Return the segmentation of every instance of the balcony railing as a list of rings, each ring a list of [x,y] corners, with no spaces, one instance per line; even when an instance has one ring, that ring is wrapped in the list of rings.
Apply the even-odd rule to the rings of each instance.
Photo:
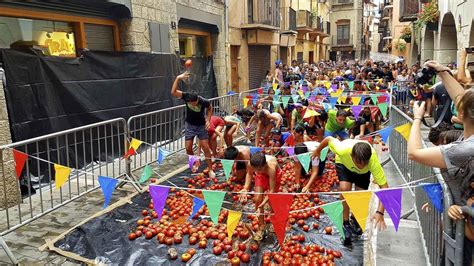
[[[331,45],[334,47],[351,46],[353,46],[353,35],[351,34],[352,35],[340,36],[332,36],[332,40]]]
[[[354,0],[333,0],[333,6],[342,5],[353,4],[354,2]]]
[[[312,27],[311,12],[310,12],[306,10],[299,10],[297,14],[297,28],[300,28],[311,29]]]
[[[248,24],[252,25],[253,24],[261,24],[270,26],[275,27],[280,27],[280,0],[248,0],[249,7],[248,12]]]
[[[296,31],[297,29],[297,15],[296,10],[295,10],[291,8],[289,10],[289,30]]]

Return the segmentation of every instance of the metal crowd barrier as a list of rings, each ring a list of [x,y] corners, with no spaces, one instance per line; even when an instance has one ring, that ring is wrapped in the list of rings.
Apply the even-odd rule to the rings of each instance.
[[[16,229],[35,220],[44,215],[100,187],[97,179],[99,175],[111,177],[120,177],[126,174],[125,161],[120,159],[128,148],[128,131],[125,119],[119,118],[50,134],[1,146],[0,151],[0,166],[3,190],[3,203],[0,208],[0,242],[9,255],[12,255],[1,237]],[[64,185],[56,190],[54,183],[54,166],[52,162],[72,169],[70,176]],[[28,154],[28,158],[25,164],[20,181],[15,178],[15,165],[12,154],[13,149]],[[14,196],[7,194],[12,192]],[[11,189],[7,192],[7,187]],[[14,257],[9,257],[14,261]]]
[[[141,147],[135,156],[129,158],[127,162],[128,166],[128,174],[131,175],[133,171],[141,168],[157,160],[158,148],[162,148],[171,152],[171,154],[185,150],[184,128],[186,115],[185,104],[151,112],[130,117],[127,122],[131,138],[136,138],[154,146],[146,145],[141,145]],[[209,99],[211,105],[213,109],[213,114],[220,116],[231,115],[239,106],[239,94],[232,94]]]
[[[417,216],[425,253],[427,260],[431,265],[463,265],[464,222],[463,220],[455,223],[448,217],[447,212],[448,208],[453,204],[452,195],[439,169],[428,167],[412,161],[408,159],[407,150],[407,141],[400,134],[394,133],[389,137],[390,156],[405,182],[412,182],[432,175],[432,178],[422,182],[431,183],[439,183],[443,190],[443,197],[444,213],[440,213],[432,209],[429,213],[422,209],[422,206],[429,201],[422,187],[418,187],[410,189],[412,194],[415,198],[415,212]],[[397,126],[408,122],[412,123],[414,121],[397,107],[392,106],[390,114],[390,120],[393,125]],[[427,147],[424,141],[422,146]]]

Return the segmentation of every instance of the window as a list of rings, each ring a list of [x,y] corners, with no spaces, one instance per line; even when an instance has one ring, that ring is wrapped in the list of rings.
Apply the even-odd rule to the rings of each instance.
[[[337,44],[349,44],[350,26],[349,24],[344,24],[346,25],[337,25]]]
[[[352,3],[352,0],[334,0],[337,1],[338,4],[347,4]]]
[[[206,57],[211,55],[210,38],[210,33],[205,33],[193,34],[191,30],[190,33],[179,33],[179,38],[180,56],[184,58],[195,57]],[[184,29],[180,29],[180,32],[187,31]]]
[[[75,42],[74,29],[70,23],[53,21],[31,19],[27,19],[11,17],[0,17],[0,48],[25,47],[31,47],[41,49],[45,55],[72,57],[76,57],[76,47]]]

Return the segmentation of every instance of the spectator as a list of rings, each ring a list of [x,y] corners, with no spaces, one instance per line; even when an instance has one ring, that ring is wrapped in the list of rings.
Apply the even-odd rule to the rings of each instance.
[[[442,83],[438,83],[434,85],[432,100],[432,104],[434,107],[434,118],[437,122],[440,117],[438,116],[440,116],[446,105],[450,104],[450,99],[445,87]],[[450,106],[448,106],[447,110],[443,117],[441,117],[442,121],[449,123],[451,122],[451,119],[453,115]]]

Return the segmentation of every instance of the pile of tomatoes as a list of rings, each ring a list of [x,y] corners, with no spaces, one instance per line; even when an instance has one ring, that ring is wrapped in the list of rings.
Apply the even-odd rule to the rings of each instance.
[[[183,178],[188,184],[188,190],[180,190],[172,188],[166,201],[166,207],[159,216],[153,209],[153,204],[151,200],[147,209],[142,210],[142,216],[137,221],[128,238],[132,241],[138,238],[154,239],[161,244],[171,247],[175,245],[185,245],[190,247],[179,256],[182,262],[189,262],[199,249],[212,249],[213,254],[227,259],[232,266],[250,262],[251,254],[258,252],[260,248],[258,244],[251,240],[251,230],[256,232],[259,226],[257,215],[244,215],[245,223],[241,221],[236,228],[231,239],[227,237],[226,220],[229,212],[223,208],[218,218],[218,224],[205,220],[198,219],[202,215],[209,215],[207,207],[203,206],[192,219],[187,220],[193,209],[193,197],[203,198],[202,193],[197,189],[203,189],[229,191],[240,191],[243,185],[235,182],[235,178],[231,177],[230,182],[221,182],[216,178],[209,178],[206,171],[191,177]],[[325,203],[316,195],[295,195],[288,221],[288,232],[290,236],[278,252],[265,251],[263,257],[263,265],[284,264],[304,265],[308,264],[333,265],[335,259],[342,257],[341,252],[327,249],[313,244],[305,245],[305,236],[301,234],[295,236],[290,228],[297,227],[306,232],[332,234],[332,226],[320,228],[318,221],[324,210],[317,206]],[[333,163],[328,163],[323,178],[317,181],[314,186],[314,191],[330,191],[338,182]],[[279,158],[281,168],[284,172],[282,184],[286,191],[290,191],[294,182],[294,162],[289,159]],[[235,203],[239,200],[238,194],[233,194],[232,198]],[[271,223],[270,216],[264,216],[265,223]],[[212,166],[216,169],[221,168],[222,164],[218,163]],[[314,222],[307,222],[309,218],[313,218]],[[308,180],[302,179],[304,186]],[[170,259],[178,259],[178,257],[170,257]]]

